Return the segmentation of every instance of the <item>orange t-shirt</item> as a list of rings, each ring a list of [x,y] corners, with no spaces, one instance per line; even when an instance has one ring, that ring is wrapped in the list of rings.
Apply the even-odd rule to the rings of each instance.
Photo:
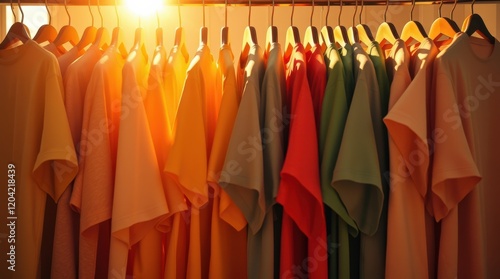
[[[328,266],[326,246],[326,226],[320,186],[319,172],[318,145],[312,97],[307,79],[307,75],[304,48],[301,44],[296,44],[289,57],[285,56],[284,60],[286,64],[287,104],[293,116],[290,120],[287,151],[281,175],[281,180],[278,192],[277,202],[283,205],[283,215],[281,247],[280,278],[289,278],[306,274],[310,278],[328,278]]]
[[[216,68],[208,46],[202,45],[199,49],[188,68],[181,98],[174,125],[174,141],[168,156],[165,170],[182,191],[191,204],[191,212],[185,217],[190,218],[189,227],[189,248],[187,258],[187,265],[186,278],[207,278],[209,273],[210,245],[210,224],[212,208],[207,181],[208,165],[221,95],[215,88]]]
[[[10,49],[0,50],[0,112],[0,143],[0,160],[5,176],[5,187],[0,194],[4,208],[1,213],[2,220],[12,226],[2,225],[0,233],[6,237],[0,242],[2,267],[0,273],[2,278],[40,278],[40,262],[44,254],[41,248],[46,200],[49,197],[57,202],[78,171],[76,156],[62,97],[63,85],[56,58],[33,41],[28,39],[24,44]],[[7,269],[11,265],[15,272]],[[15,236],[15,243],[11,236]]]
[[[94,67],[85,96],[80,147],[80,156],[79,160],[81,167],[75,181],[70,203],[80,214],[79,267],[79,278],[107,277],[108,269],[110,226],[110,220],[112,216],[113,198],[118,137],[121,109],[122,70],[125,60],[117,50],[116,46],[112,45],[106,51]]]

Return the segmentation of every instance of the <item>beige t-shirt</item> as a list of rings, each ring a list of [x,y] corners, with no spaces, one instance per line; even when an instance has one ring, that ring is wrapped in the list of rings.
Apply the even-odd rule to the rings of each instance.
[[[28,39],[24,44],[14,48],[0,51],[0,131],[0,143],[0,160],[5,176],[5,186],[0,195],[4,208],[0,215],[4,221],[12,226],[3,225],[0,230],[1,234],[6,236],[0,245],[2,251],[0,258],[3,263],[2,278],[40,278],[40,261],[43,254],[41,247],[45,207],[47,196],[57,202],[78,171],[76,156],[62,97],[63,84],[56,58],[33,41]],[[6,255],[15,249],[15,272],[7,271],[8,261],[14,256]],[[15,242],[8,242],[8,236],[12,235],[15,224]]]

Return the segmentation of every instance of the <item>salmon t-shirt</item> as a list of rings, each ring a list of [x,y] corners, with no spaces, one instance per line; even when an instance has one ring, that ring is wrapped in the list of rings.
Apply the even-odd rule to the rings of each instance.
[[[78,242],[80,233],[79,229],[80,215],[71,209],[70,202],[71,194],[73,190],[73,184],[70,184],[62,196],[60,201],[57,206],[57,212],[55,228],[53,250],[51,274],[51,278],[58,279],[58,278],[65,279],[78,278]],[[87,52],[74,62],[68,66],[64,80],[63,80],[65,92],[64,102],[73,140],[78,158],[79,156],[79,147],[80,143],[83,119],[83,110],[85,94],[93,68],[104,52],[95,44],[89,48]]]
[[[118,51],[115,45],[111,45],[105,52],[94,68],[85,95],[83,110],[83,120],[80,145],[79,162],[81,166],[75,181],[70,203],[75,210],[80,213],[79,270],[79,278],[107,277],[108,271],[109,245],[112,210],[118,137],[121,109],[122,69],[126,59]]]
[[[55,57],[41,47],[35,41],[29,40],[22,45],[6,50],[0,50],[0,131],[0,143],[0,161],[5,173],[5,186],[1,194],[3,209],[1,215],[5,222],[0,231],[5,237],[1,244],[2,278],[40,278],[40,261],[44,254],[41,248],[45,208],[47,197],[57,202],[78,171],[76,156],[62,96],[63,86],[60,71]],[[11,229],[15,229],[15,243],[9,240],[12,234]],[[15,271],[8,270],[7,266],[11,266]]]
[[[307,72],[303,45],[299,43],[294,46],[292,52],[284,57],[286,67],[287,105],[293,117],[290,119],[287,151],[281,175],[281,179],[277,198],[277,202],[283,206],[283,216],[281,240],[280,267],[280,278],[289,278],[306,274],[309,278],[326,278],[328,274],[328,268],[326,244],[326,225],[320,186],[317,132],[314,117],[313,103],[307,77]],[[311,265],[310,261],[314,261],[315,265]],[[317,268],[307,268],[312,266]]]

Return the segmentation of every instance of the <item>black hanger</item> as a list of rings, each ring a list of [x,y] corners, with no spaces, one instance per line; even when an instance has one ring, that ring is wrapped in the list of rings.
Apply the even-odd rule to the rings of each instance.
[[[483,20],[479,14],[475,14],[473,8],[473,6],[475,2],[475,0],[473,0],[471,4],[471,15],[467,17],[464,21],[462,28],[463,32],[465,32],[468,36],[472,36],[472,34],[477,33],[491,44],[494,44],[496,40],[491,34],[487,28]]]

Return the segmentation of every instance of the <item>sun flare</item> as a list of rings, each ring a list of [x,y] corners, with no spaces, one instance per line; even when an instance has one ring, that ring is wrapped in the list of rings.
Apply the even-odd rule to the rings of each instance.
[[[157,11],[161,11],[163,5],[161,0],[125,0],[127,8],[132,12],[137,15],[143,17],[147,17],[153,15]]]

